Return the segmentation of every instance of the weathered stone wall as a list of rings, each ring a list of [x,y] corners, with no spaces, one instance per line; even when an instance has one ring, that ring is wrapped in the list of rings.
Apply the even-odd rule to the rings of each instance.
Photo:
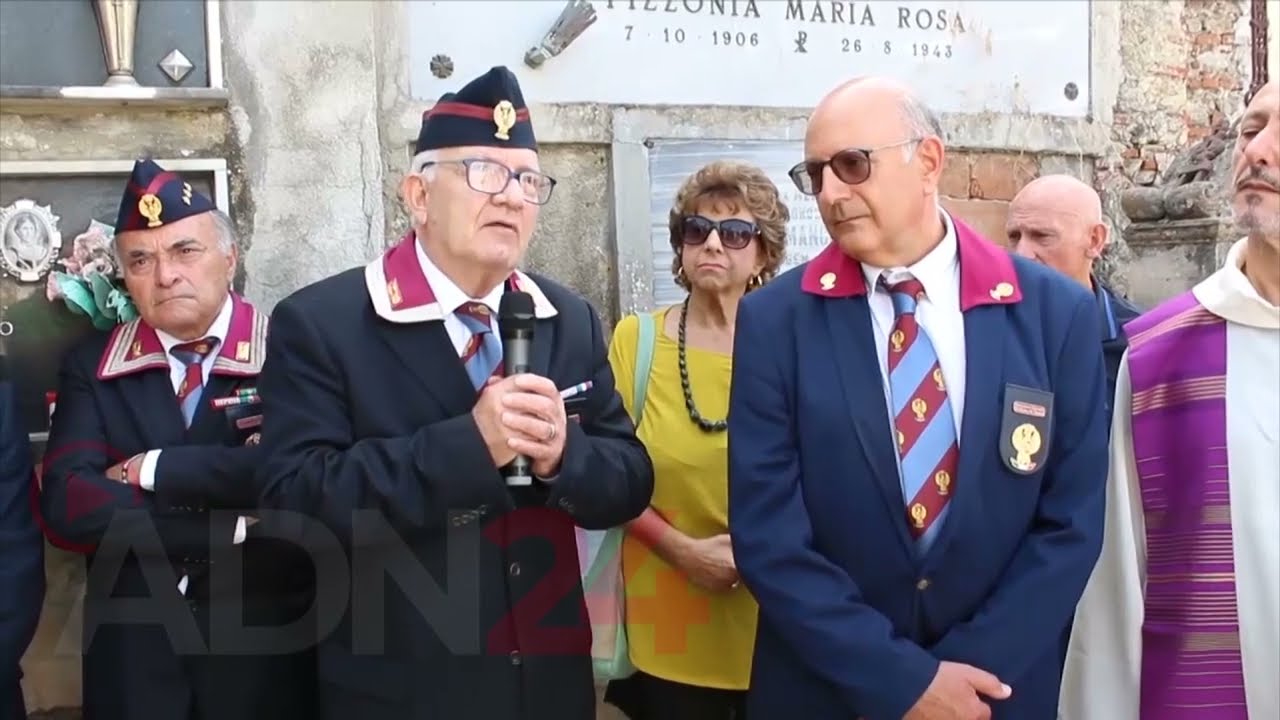
[[[141,155],[228,158],[233,216],[245,236],[241,285],[250,298],[267,308],[301,285],[368,260],[405,227],[396,195],[424,105],[408,98],[407,42],[403,3],[314,2],[302,13],[295,3],[243,1],[222,3],[223,49],[230,105],[214,111],[115,108],[84,111],[55,105],[31,109],[0,104],[0,161],[52,159],[119,159]],[[945,116],[951,156],[942,188],[947,206],[1000,241],[1009,198],[1038,174],[1066,172],[1097,184],[1117,232],[1104,271],[1142,302],[1153,302],[1188,286],[1212,269],[1214,255],[1175,245],[1126,246],[1117,191],[1136,182],[1152,182],[1176,154],[1221,118],[1234,116],[1248,78],[1247,0],[1094,3],[1093,118],[1075,123],[1020,116]],[[650,136],[784,139],[802,137],[805,109],[726,112],[719,108],[621,108],[597,105],[551,106],[533,103],[546,167],[563,180],[554,203],[544,210],[528,264],[568,282],[596,304],[609,322],[628,309],[642,280],[619,249],[645,228],[620,227],[613,193],[614,179],[636,167],[637,149],[647,132]],[[79,704],[79,663],[74,653],[82,572],[78,558],[51,549],[47,566],[51,589],[37,639],[24,661],[25,686],[33,711]],[[1272,7],[1274,28],[1280,7]]]

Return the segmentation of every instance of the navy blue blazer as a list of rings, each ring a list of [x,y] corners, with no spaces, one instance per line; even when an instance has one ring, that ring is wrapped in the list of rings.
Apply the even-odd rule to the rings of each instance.
[[[260,470],[263,504],[287,515],[312,519],[319,597],[342,599],[320,623],[323,636],[317,649],[319,718],[422,720],[592,720],[596,715],[590,649],[591,635],[581,583],[574,527],[609,529],[635,518],[650,504],[653,466],[616,391],[599,318],[585,299],[549,279],[516,272],[507,286],[533,295],[536,319],[529,369],[565,388],[591,379],[593,388],[564,402],[568,423],[561,467],[555,483],[509,488],[491,458],[471,413],[477,394],[441,320],[445,313],[418,262],[412,232],[380,258],[297,291],[276,306],[260,388],[264,402],[262,446],[267,458]]]
[[[949,515],[929,553],[918,559],[912,549],[861,266],[834,246],[744,299],[737,317],[729,429],[729,513],[734,552],[740,574],[759,602],[760,616],[748,708],[753,720],[784,718],[900,720],[930,684],[940,660],[962,662],[990,671],[1014,688],[1011,699],[993,703],[995,719],[1042,720],[1055,717],[1061,673],[1060,640],[1100,552],[1107,459],[1104,373],[1096,308],[1088,291],[1058,273],[1010,255],[956,220],[967,355],[966,390],[958,471]],[[1029,471],[1013,461],[1012,427],[1030,421],[1043,438]]]
[[[1116,381],[1120,362],[1128,346],[1128,340],[1124,327],[1127,323],[1142,314],[1142,310],[1125,298],[1117,294],[1095,277],[1093,281],[1093,288],[1099,314],[1101,337],[1107,377],[1107,386],[1106,405],[1109,413],[1113,405]]]
[[[312,601],[313,581],[309,556],[267,517],[248,529],[244,543],[234,546],[236,516],[258,514],[254,471],[265,455],[252,441],[261,406],[214,407],[212,400],[254,387],[265,355],[268,317],[234,295],[232,317],[190,427],[186,427],[171,383],[169,362],[157,332],[140,319],[83,337],[63,356],[44,467],[41,506],[46,533],[53,544],[86,555],[82,678],[84,717],[96,720],[188,720],[193,717],[247,720],[310,720],[314,715],[314,656],[308,646],[314,636],[304,614]],[[106,478],[106,469],[124,459],[152,449],[162,449],[155,465],[153,493]],[[184,595],[176,587],[183,575],[189,579]],[[122,611],[122,601],[139,604]],[[142,614],[154,624],[135,621]]]
[[[34,515],[35,483],[32,458],[28,437],[20,421],[17,397],[9,382],[0,382],[0,716],[21,705],[20,672],[19,663],[33,636],[41,610],[45,589],[44,562],[44,542]]]

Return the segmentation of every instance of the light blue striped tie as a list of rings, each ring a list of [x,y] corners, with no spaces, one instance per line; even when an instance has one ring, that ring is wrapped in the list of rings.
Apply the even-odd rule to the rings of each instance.
[[[458,308],[454,313],[471,332],[472,336],[464,350],[462,357],[468,376],[477,390],[481,389],[490,377],[499,371],[502,358],[501,344],[499,338],[493,333],[490,320],[491,314],[487,306],[480,303],[468,303]]]
[[[949,502],[955,491],[958,462],[957,432],[945,382],[934,347],[927,333],[917,324],[915,314],[918,300],[926,294],[921,283],[914,278],[888,285],[882,277],[881,284],[891,295],[895,313],[895,323],[890,336],[888,362],[895,431],[908,526],[920,554],[926,553],[934,541],[949,508]]]
[[[170,349],[170,353],[186,366],[185,377],[176,392],[186,426],[190,427],[202,396],[204,387],[202,362],[216,347],[219,341],[215,338],[205,338],[200,340],[176,345]]]

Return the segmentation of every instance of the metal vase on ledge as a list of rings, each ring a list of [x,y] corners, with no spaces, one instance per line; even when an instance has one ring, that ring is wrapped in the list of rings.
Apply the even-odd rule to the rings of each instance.
[[[139,86],[133,75],[135,39],[139,0],[91,0],[99,27],[108,77],[103,86]]]

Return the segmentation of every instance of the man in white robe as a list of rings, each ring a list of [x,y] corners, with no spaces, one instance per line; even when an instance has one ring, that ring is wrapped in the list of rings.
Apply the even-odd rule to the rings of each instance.
[[[1064,673],[1059,720],[1273,719],[1280,717],[1280,336],[1280,95],[1274,80],[1258,90],[1241,121],[1231,177],[1234,221],[1247,236],[1233,245],[1223,269],[1130,325],[1131,345],[1119,369],[1114,412],[1103,552],[1079,604]],[[1131,364],[1145,342],[1160,354],[1131,374]],[[1209,416],[1216,401],[1226,427],[1200,428],[1194,419]],[[1194,462],[1177,444],[1205,443],[1204,463]],[[1198,376],[1188,367],[1212,364],[1215,352],[1225,356],[1217,372]],[[1190,343],[1184,338],[1209,337],[1218,326],[1225,343]],[[1164,435],[1139,449],[1143,425]],[[1152,381],[1135,392],[1135,380],[1142,373]],[[1224,448],[1209,439],[1221,435]]]

